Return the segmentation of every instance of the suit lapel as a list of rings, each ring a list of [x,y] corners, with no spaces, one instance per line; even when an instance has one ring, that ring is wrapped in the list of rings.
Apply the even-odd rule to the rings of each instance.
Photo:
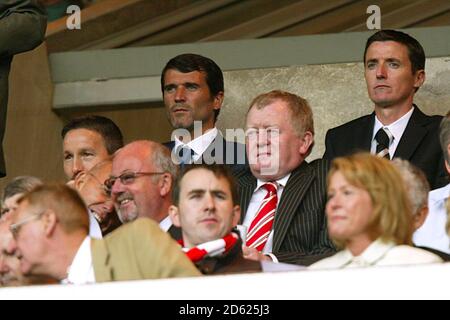
[[[409,160],[412,156],[423,139],[427,134],[427,130],[423,126],[424,122],[426,122],[427,118],[419,109],[418,107],[414,105],[415,108],[411,117],[408,123],[397,147],[394,157],[399,157],[403,159]]]
[[[303,164],[293,172],[289,179],[283,192],[277,209],[274,221],[274,239],[272,251],[275,252],[279,250],[288,230],[294,216],[297,212],[297,209],[303,200],[312,182],[315,178],[315,174],[307,162],[303,162]]]
[[[365,119],[361,126],[357,128],[353,134],[355,138],[356,144],[357,149],[360,149],[360,151],[369,151],[371,150],[373,131],[375,123],[375,113],[373,112],[372,114]]]

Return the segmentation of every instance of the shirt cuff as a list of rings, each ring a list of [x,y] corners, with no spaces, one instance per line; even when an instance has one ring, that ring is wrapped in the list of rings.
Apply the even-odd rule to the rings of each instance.
[[[275,255],[271,253],[266,253],[265,255],[270,257],[274,263],[279,263],[279,261]]]

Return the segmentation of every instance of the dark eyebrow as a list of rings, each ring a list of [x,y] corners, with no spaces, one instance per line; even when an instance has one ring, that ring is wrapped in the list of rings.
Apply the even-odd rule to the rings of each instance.
[[[206,190],[202,189],[195,189],[190,191],[189,190],[188,195],[195,194],[202,194],[206,193]]]
[[[172,84],[167,84],[163,86],[164,90],[170,89],[176,87],[176,85],[171,83]]]
[[[399,59],[395,58],[390,58],[385,61],[390,62],[395,62],[400,63],[401,61]]]

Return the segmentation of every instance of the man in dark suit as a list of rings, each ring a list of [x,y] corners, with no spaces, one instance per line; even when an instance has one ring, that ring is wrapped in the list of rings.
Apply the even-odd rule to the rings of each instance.
[[[365,75],[369,96],[376,108],[372,114],[354,120],[328,131],[326,137],[326,150],[323,158],[331,159],[358,151],[365,150],[391,159],[396,157],[408,160],[424,171],[430,184],[433,189],[447,184],[443,156],[439,143],[438,133],[441,116],[427,116],[412,102],[415,94],[425,81],[425,54],[423,48],[417,40],[404,33],[392,30],[383,30],[374,34],[368,39],[364,53]]]
[[[307,101],[291,93],[280,91],[272,91],[255,98],[248,112],[246,121],[247,135],[247,153],[251,171],[243,172],[238,176],[239,192],[241,196],[242,223],[247,229],[246,246],[244,252],[246,257],[261,260],[270,258],[275,261],[308,265],[335,252],[335,248],[328,237],[325,213],[326,197],[326,179],[328,168],[328,161],[318,160],[309,163],[304,160],[310,154],[314,141],[313,115]]]
[[[14,55],[23,52],[31,50],[41,44],[44,38],[46,29],[46,14],[42,7],[34,0],[2,0],[0,3],[0,102],[0,177],[6,176],[6,170],[2,144],[6,123],[6,118],[8,99],[8,80],[11,62]]]
[[[234,172],[245,167],[246,162],[244,145],[231,141],[227,141],[215,126],[216,121],[221,109],[224,97],[224,84],[222,71],[213,60],[196,54],[182,54],[171,59],[162,71],[161,82],[163,97],[169,120],[175,130],[172,135],[172,142],[164,144],[173,152],[173,158],[181,165],[194,163],[217,164],[225,164],[231,166]]]

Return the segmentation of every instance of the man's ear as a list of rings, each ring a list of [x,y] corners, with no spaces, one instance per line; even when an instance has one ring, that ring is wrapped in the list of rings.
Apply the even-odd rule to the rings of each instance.
[[[233,214],[232,212],[233,218],[232,220],[233,228],[235,227],[239,224],[241,215],[241,209],[239,205],[237,205],[233,207]]]
[[[54,231],[55,232],[58,221],[56,213],[53,210],[49,209],[44,212],[42,219],[44,227],[44,231],[47,238],[48,238],[53,235]]]
[[[419,70],[416,72],[415,79],[414,87],[417,89],[421,87],[425,81],[426,77],[425,72],[424,70]]]
[[[314,137],[312,133],[308,131],[306,131],[301,139],[302,141],[302,143],[300,147],[299,152],[302,156],[306,157],[308,154],[312,145],[314,142]]]
[[[414,230],[416,230],[420,228],[424,223],[428,215],[429,211],[428,205],[425,205],[415,214],[413,218],[413,222]]]
[[[173,179],[170,173],[164,173],[159,181],[160,195],[162,197],[170,196],[170,194],[172,189]]]
[[[224,93],[225,92],[221,91],[215,95],[213,99],[213,109],[215,110],[220,110],[223,103],[224,97]]]
[[[181,227],[181,223],[180,220],[178,207],[171,205],[169,208],[169,216],[174,226],[175,225],[177,227]]]

